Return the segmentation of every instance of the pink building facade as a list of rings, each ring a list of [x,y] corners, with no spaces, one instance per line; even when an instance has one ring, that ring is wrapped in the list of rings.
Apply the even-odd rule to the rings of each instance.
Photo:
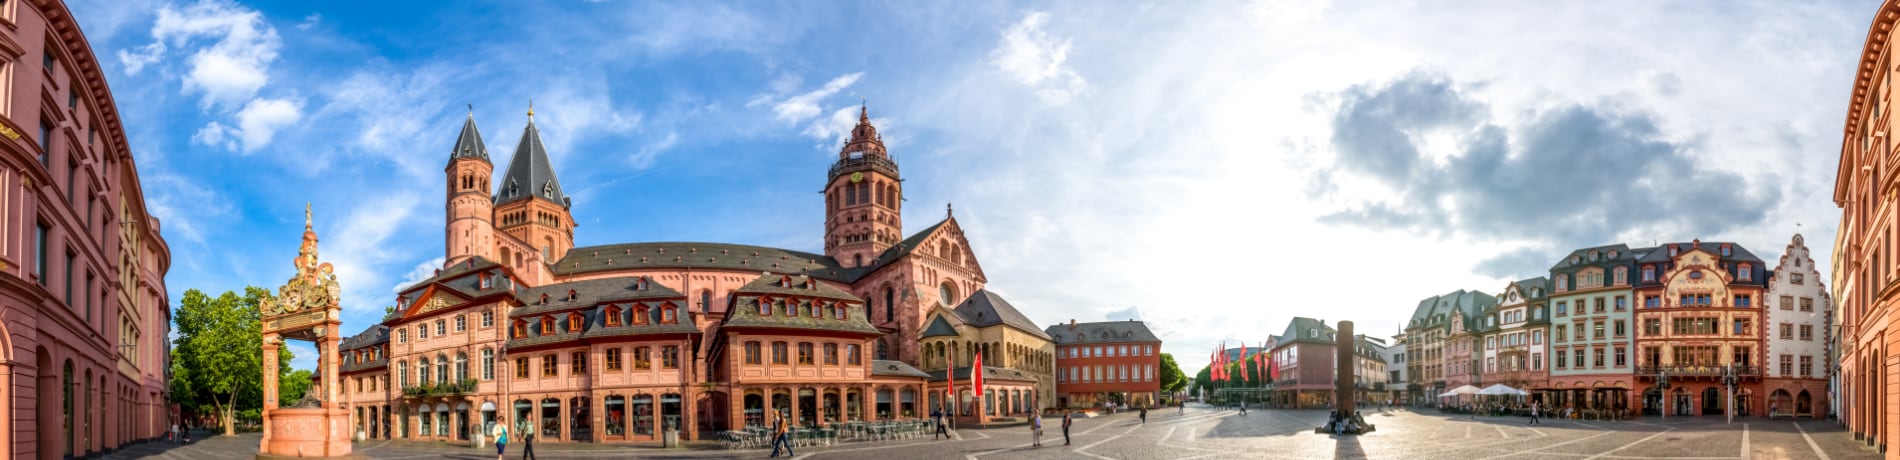
[[[986,279],[953,215],[904,237],[899,212],[903,201],[898,169],[865,112],[827,173],[824,254],[724,243],[660,242],[574,247],[576,223],[530,114],[508,167],[497,174],[471,113],[458,136],[445,169],[445,266],[432,277],[398,291],[398,311],[345,343],[342,356],[348,404],[362,437],[477,442],[487,426],[499,420],[544,442],[655,442],[673,428],[685,439],[710,439],[719,432],[766,424],[772,411],[785,414],[801,425],[927,417],[933,375],[919,371],[921,322],[932,309],[953,307],[982,290]],[[1043,383],[1031,377],[1015,394],[1033,393]],[[998,376],[995,385],[1015,385],[1024,376]]]
[[[56,1],[0,2],[0,79],[9,85],[0,94],[0,274],[0,378],[9,383],[1,388],[0,448],[6,457],[52,459],[110,452],[132,442],[160,437],[172,422],[165,392],[170,316],[164,278],[171,258],[156,221],[146,209],[135,166],[114,101],[92,49],[65,5]]]

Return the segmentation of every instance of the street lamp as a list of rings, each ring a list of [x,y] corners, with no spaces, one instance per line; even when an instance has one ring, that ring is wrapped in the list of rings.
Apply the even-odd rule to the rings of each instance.
[[[1738,380],[1735,372],[1734,365],[1731,363],[1724,371],[1723,380],[1722,380],[1728,391],[1728,397],[1729,401],[1727,413],[1728,424],[1732,424],[1735,410],[1734,388]]]
[[[1663,419],[1666,419],[1670,404],[1667,390],[1669,386],[1669,382],[1666,369],[1659,370],[1659,374],[1657,388],[1660,394],[1658,404],[1664,407],[1659,408]]]

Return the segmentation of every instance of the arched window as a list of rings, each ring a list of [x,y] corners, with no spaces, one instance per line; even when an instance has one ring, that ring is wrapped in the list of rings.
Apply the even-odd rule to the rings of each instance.
[[[398,381],[401,386],[406,387],[410,385],[408,363],[405,361],[400,361],[397,363],[398,375]]]
[[[885,316],[887,320],[894,319],[894,299],[895,293],[894,288],[886,286],[884,293]]]
[[[438,383],[447,383],[449,378],[449,360],[445,354],[438,354],[436,362],[436,368],[435,370]]]
[[[432,381],[431,376],[431,362],[426,356],[418,359],[418,368],[419,384],[426,384]]]
[[[955,300],[957,300],[957,292],[954,283],[947,280],[940,284],[940,291],[941,303],[946,307],[954,305]]]
[[[494,379],[494,350],[486,348],[482,350],[482,380],[490,380]]]
[[[703,289],[700,293],[700,305],[703,312],[710,312],[712,304],[712,293],[708,290]]]
[[[468,379],[468,369],[466,352],[457,352],[455,360],[455,375],[457,383]]]

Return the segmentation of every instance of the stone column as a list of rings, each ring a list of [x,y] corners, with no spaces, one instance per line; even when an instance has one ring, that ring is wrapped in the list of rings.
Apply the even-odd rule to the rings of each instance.
[[[1345,414],[1352,414],[1356,409],[1355,387],[1354,376],[1354,365],[1356,357],[1356,341],[1354,337],[1354,324],[1350,321],[1340,321],[1337,328],[1336,345],[1336,376],[1334,398],[1337,410]]]
[[[260,451],[268,451],[272,436],[272,420],[270,413],[278,407],[278,356],[281,339],[277,334],[267,334],[262,339],[262,358],[263,374],[262,391],[263,407],[261,411],[262,433],[260,444]]]

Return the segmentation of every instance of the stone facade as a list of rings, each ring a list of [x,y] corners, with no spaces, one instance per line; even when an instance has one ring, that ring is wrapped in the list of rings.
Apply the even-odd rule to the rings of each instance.
[[[136,163],[102,67],[69,9],[60,1],[0,2],[0,48],[9,58],[0,68],[0,79],[9,89],[0,93],[0,274],[0,381],[0,411],[8,414],[0,431],[0,457],[53,459],[111,452],[131,442],[161,437],[176,419],[166,399],[169,360],[170,300],[164,278],[171,264],[170,250],[142,195]]]
[[[1510,283],[1498,297],[1498,304],[1485,312],[1483,339],[1483,369],[1480,382],[1484,384],[1503,384],[1521,390],[1545,387],[1547,383],[1546,350],[1550,317],[1546,300],[1548,293],[1548,279],[1542,276]]]
[[[1831,298],[1801,236],[1797,234],[1793,237],[1772,273],[1764,303],[1766,318],[1765,347],[1766,365],[1763,390],[1767,392],[1767,408],[1771,414],[1819,418],[1827,417],[1830,396],[1827,386],[1830,367],[1827,362],[1831,340]]]
[[[1725,415],[1732,404],[1737,415],[1754,415],[1765,409],[1761,384],[1764,346],[1761,332],[1767,322],[1763,305],[1767,284],[1767,266],[1737,243],[1697,242],[1667,243],[1647,252],[1639,261],[1643,276],[1635,292],[1642,302],[1636,318],[1640,329],[1636,343],[1640,364],[1634,373],[1641,388],[1640,407],[1646,412],[1668,411],[1672,415]],[[1732,395],[1722,382],[1723,374],[1732,370],[1739,382]],[[1665,373],[1669,382],[1666,389],[1656,384]]]
[[[652,442],[676,428],[684,439],[707,439],[720,431],[764,423],[775,410],[804,425],[926,417],[936,377],[913,367],[924,358],[919,337],[927,314],[983,296],[986,279],[953,214],[905,238],[897,215],[903,201],[899,172],[865,113],[827,174],[825,254],[722,243],[638,243],[575,247],[572,201],[562,190],[529,111],[529,120],[506,170],[496,175],[472,113],[464,125],[445,167],[445,266],[427,280],[399,289],[395,313],[344,343],[342,379],[351,415],[363,437],[480,442],[487,425],[504,417],[518,435],[532,433],[541,441]],[[1024,410],[1053,393],[1053,346],[1030,339],[1040,328],[1020,326],[976,333],[968,343],[988,345],[996,395],[986,407]]]

